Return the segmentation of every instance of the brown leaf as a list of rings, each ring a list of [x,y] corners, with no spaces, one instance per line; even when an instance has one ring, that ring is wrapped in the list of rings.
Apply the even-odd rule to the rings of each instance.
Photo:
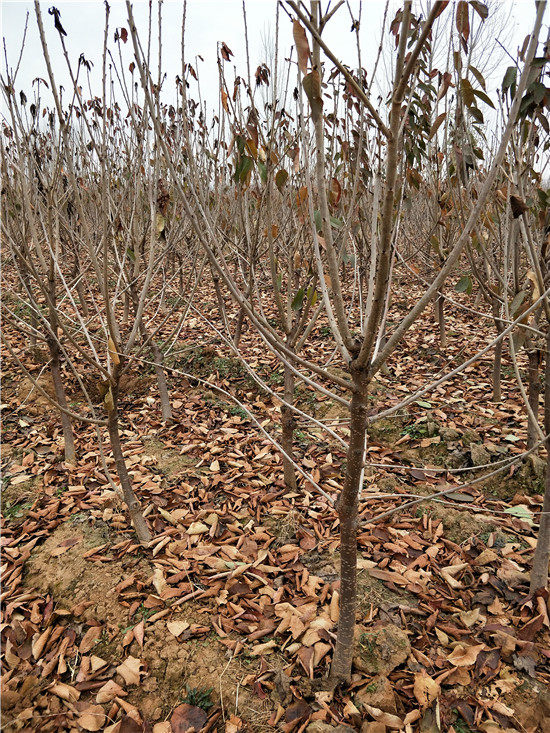
[[[183,704],[176,707],[170,719],[173,733],[184,733],[192,728],[196,731],[200,731],[207,721],[208,717],[205,711],[198,707],[187,704]]]
[[[413,690],[415,696],[422,708],[426,707],[438,697],[441,691],[440,685],[427,674],[426,670],[422,669],[419,673],[415,674]]]
[[[310,716],[312,711],[311,707],[303,700],[299,700],[287,708],[285,712],[285,721],[289,723],[296,720],[302,720]]]
[[[452,653],[446,659],[455,666],[468,666],[473,665],[476,661],[478,654],[484,649],[485,645],[483,644],[469,646],[465,646],[461,644],[457,644]]]
[[[316,69],[303,77],[302,85],[310,104],[312,118],[315,123],[318,120],[321,114],[323,106],[323,101],[321,95],[321,82],[319,74]]]
[[[83,637],[79,646],[79,650],[81,654],[86,654],[94,647],[102,633],[102,627],[94,626],[90,627]]]
[[[96,697],[96,703],[104,703],[112,701],[116,697],[126,696],[127,694],[125,690],[113,680],[108,680],[98,691]]]
[[[521,199],[514,195],[510,195],[510,203],[512,214],[514,219],[518,218],[529,209],[526,203]]]
[[[455,22],[456,20],[456,27],[460,35],[461,35],[465,42],[467,42],[470,34],[469,11],[468,3],[464,0],[460,0],[457,5]]]
[[[129,656],[121,665],[117,666],[116,670],[123,678],[128,685],[135,685],[139,684],[142,664],[139,659],[132,656]]]
[[[56,695],[62,699],[72,703],[77,701],[80,696],[80,691],[74,687],[62,682],[57,682],[49,688],[49,691]]]
[[[87,731],[98,731],[103,728],[105,721],[105,713],[101,705],[89,705],[80,715],[77,721],[82,728]]]
[[[134,637],[141,648],[143,650],[144,638],[144,619],[140,623],[135,626],[133,630]]]
[[[310,59],[310,50],[306,33],[304,29],[298,20],[294,19],[293,22],[293,34],[298,56],[298,63],[300,70],[303,75],[307,74],[308,63]]]

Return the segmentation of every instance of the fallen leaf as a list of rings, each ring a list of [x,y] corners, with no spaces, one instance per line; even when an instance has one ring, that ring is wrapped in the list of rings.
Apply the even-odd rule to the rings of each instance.
[[[427,674],[426,670],[422,669],[419,673],[415,674],[413,690],[415,696],[422,708],[426,707],[438,697],[441,691],[440,685]]]
[[[135,685],[139,684],[142,664],[139,659],[132,656],[129,656],[121,665],[117,666],[116,670],[123,678],[128,685]]]

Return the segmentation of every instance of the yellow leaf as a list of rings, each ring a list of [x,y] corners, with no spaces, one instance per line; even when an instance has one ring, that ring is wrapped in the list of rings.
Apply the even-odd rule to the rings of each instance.
[[[104,403],[107,410],[109,412],[113,411],[115,406],[114,407],[114,402],[111,387],[109,387],[109,389],[104,398]]]
[[[156,217],[156,227],[157,235],[160,235],[163,231],[165,227],[165,219],[163,215],[157,212]]]
[[[108,342],[108,351],[110,359],[112,363],[118,366],[120,363],[120,359],[113,339],[109,335]]]

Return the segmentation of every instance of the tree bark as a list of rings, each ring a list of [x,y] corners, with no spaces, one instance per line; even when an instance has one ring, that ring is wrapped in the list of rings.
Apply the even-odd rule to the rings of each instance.
[[[293,448],[293,443],[295,423],[293,413],[291,409],[284,404],[281,409],[282,439],[282,447],[291,459],[294,459]],[[285,364],[284,369],[284,400],[292,405],[294,401],[294,389],[295,383],[294,374],[289,367]],[[295,470],[292,462],[283,455],[284,480],[287,488],[295,490],[297,486]]]
[[[354,370],[352,363],[351,372],[354,386],[350,409],[350,436],[347,457],[347,466],[344,486],[338,501],[338,511],[340,522],[341,581],[340,588],[339,618],[335,650],[331,670],[331,679],[334,684],[347,683],[351,677],[357,596],[357,534],[358,500],[364,457],[367,421],[367,391],[368,385],[366,369]]]
[[[51,370],[54,386],[56,400],[61,408],[67,409],[67,401],[61,373],[61,363],[59,347],[56,340],[52,338],[47,340],[51,358]],[[75,463],[76,459],[74,437],[71,421],[69,415],[61,409],[60,413],[64,442],[64,451],[65,461],[69,463]]]
[[[172,414],[168,388],[167,384],[166,373],[164,367],[164,355],[154,340],[151,341],[151,350],[154,361],[154,365],[161,404],[162,418],[166,423],[172,419]]]
[[[544,395],[544,427],[546,438],[546,447],[547,453],[545,483],[545,491],[537,541],[530,578],[530,591],[533,593],[548,586],[550,555],[550,437],[550,381],[550,326],[546,338],[545,386]]]
[[[493,393],[492,400],[495,402],[501,402],[501,373],[502,357],[503,341],[501,340],[496,344],[495,349],[493,365],[493,373],[492,377],[493,383]]]
[[[129,514],[140,544],[147,546],[152,538],[146,522],[141,511],[140,503],[136,496],[132,487],[122,450],[118,423],[119,419],[117,403],[118,395],[118,386],[111,386],[113,398],[113,409],[108,409],[108,430],[117,472],[119,477],[124,498]]]
[[[539,350],[535,348],[528,349],[528,401],[536,421],[528,417],[527,449],[529,450],[536,444],[538,436],[537,427],[537,418],[539,411],[540,379],[539,381],[540,354]]]
[[[442,295],[438,294],[434,302],[436,319],[438,324],[439,332],[440,347],[444,349],[447,345],[446,332],[446,328],[444,310],[444,299]]]

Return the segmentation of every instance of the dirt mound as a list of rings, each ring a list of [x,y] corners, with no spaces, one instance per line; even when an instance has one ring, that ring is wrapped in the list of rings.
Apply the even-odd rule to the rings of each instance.
[[[140,709],[145,717],[154,721],[166,719],[173,708],[183,702],[193,702],[199,697],[221,707],[227,719],[234,713],[244,720],[256,731],[271,730],[267,723],[276,706],[269,696],[261,698],[245,681],[247,676],[257,671],[258,660],[241,656],[234,658],[232,652],[211,635],[203,639],[191,639],[180,642],[167,631],[165,624],[161,621],[147,630],[142,657],[148,668],[149,675],[138,690],[132,693],[129,701]],[[278,671],[285,664],[275,654],[265,658],[269,670]],[[202,623],[208,623],[208,614],[202,614]]]
[[[197,463],[197,458],[187,454],[181,454],[176,450],[164,447],[163,443],[156,439],[149,439],[144,441],[144,446],[148,454],[153,455],[156,459],[158,467],[163,474],[168,478],[175,476],[187,470]]]
[[[57,607],[69,610],[77,604],[93,602],[82,614],[82,618],[119,625],[127,621],[127,608],[119,604],[114,589],[116,585],[133,573],[139,572],[145,579],[153,573],[147,562],[132,555],[120,561],[111,559],[107,564],[92,562],[82,556],[91,549],[106,544],[114,544],[117,540],[105,525],[92,526],[70,520],[56,528],[42,545],[34,549],[26,566],[25,585],[44,594],[50,593]]]

